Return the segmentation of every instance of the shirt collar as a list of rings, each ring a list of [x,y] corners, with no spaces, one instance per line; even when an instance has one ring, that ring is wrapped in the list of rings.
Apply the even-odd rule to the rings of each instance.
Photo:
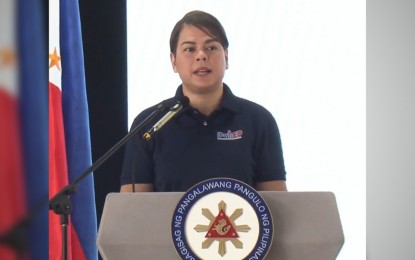
[[[239,110],[240,103],[238,101],[238,97],[235,96],[227,84],[223,83],[223,96],[220,104],[218,110],[225,108],[234,112],[238,112]],[[176,91],[175,98],[178,99],[182,98],[184,96],[183,93],[182,85],[180,85],[177,89]],[[185,108],[182,110],[186,110],[189,109],[189,106]]]

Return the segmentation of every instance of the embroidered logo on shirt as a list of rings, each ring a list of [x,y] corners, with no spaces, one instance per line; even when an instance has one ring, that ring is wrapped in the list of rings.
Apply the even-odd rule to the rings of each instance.
[[[242,130],[238,130],[233,132],[231,130],[227,130],[229,131],[225,133],[221,132],[217,132],[217,140],[232,140],[241,139],[243,134],[243,132]]]

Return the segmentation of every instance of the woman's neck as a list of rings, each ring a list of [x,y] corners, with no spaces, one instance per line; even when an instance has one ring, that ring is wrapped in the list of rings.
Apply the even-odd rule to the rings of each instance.
[[[216,91],[207,93],[200,93],[188,92],[183,89],[183,92],[185,96],[189,97],[190,101],[190,105],[195,108],[201,113],[206,116],[210,116],[219,106],[223,95],[223,87],[216,89]]]

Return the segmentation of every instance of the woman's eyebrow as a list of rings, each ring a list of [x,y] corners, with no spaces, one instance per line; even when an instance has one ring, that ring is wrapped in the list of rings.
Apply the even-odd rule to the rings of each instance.
[[[208,44],[212,42],[219,42],[219,40],[215,38],[212,38],[207,40],[203,43],[205,44]],[[187,44],[196,45],[196,42],[192,41],[185,41],[180,44],[181,45]]]
[[[207,40],[203,43],[207,44],[212,42],[216,42],[220,43],[220,41],[219,40],[215,38],[212,38]]]
[[[190,44],[195,45],[196,43],[197,42],[189,41],[185,41],[183,42],[179,45]]]

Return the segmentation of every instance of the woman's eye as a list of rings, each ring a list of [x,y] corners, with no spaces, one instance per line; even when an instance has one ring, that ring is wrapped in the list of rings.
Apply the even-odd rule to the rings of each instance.
[[[210,51],[215,50],[218,48],[215,46],[209,46],[207,49]]]
[[[193,52],[194,50],[194,48],[190,47],[186,48],[183,50],[186,52]]]

